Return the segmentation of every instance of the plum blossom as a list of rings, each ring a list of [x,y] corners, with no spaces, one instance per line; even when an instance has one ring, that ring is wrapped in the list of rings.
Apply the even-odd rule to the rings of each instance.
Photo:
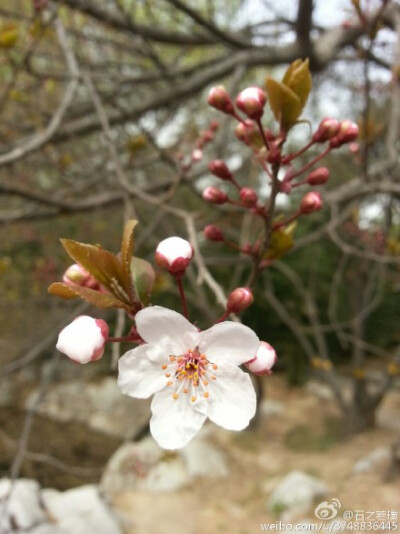
[[[56,348],[75,362],[83,364],[100,359],[104,352],[104,347],[108,337],[109,332],[109,328],[106,322],[100,319],[95,319],[89,316],[82,315],[77,317],[60,332]]]
[[[249,375],[240,369],[239,365],[249,360],[249,355],[255,354],[260,343],[255,333],[249,328],[241,324],[227,321],[215,325],[201,332],[185,318],[176,312],[162,307],[155,306],[139,311],[136,316],[136,328],[145,343],[129,351],[120,358],[118,383],[123,393],[135,398],[147,398],[154,394],[151,406],[152,416],[150,423],[151,433],[160,446],[166,449],[177,449],[186,445],[203,425],[207,418],[226,429],[238,431],[244,429],[254,415],[256,407],[256,395]]]
[[[271,345],[267,342],[261,341],[255,357],[247,362],[245,364],[246,368],[254,374],[260,376],[267,374],[271,376],[272,372],[271,369],[277,360],[277,356],[275,351]]]

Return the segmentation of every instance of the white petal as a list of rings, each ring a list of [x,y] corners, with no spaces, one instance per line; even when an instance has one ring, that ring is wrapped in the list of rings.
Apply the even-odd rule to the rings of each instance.
[[[181,257],[185,259],[190,259],[193,255],[193,249],[190,243],[186,240],[176,236],[172,236],[161,241],[157,247],[156,251],[165,257],[171,265],[176,259]]]
[[[228,363],[234,365],[239,365],[253,358],[259,346],[260,342],[255,333],[249,328],[241,324],[227,321],[222,323],[217,324],[200,334],[199,350],[206,355],[208,359],[214,363]]]
[[[256,396],[254,388],[249,375],[237,367],[231,366],[221,366],[217,379],[211,383],[209,387],[208,410],[208,417],[215,423],[229,430],[241,430],[248,426],[250,419],[254,416],[256,408]]]
[[[160,446],[165,449],[178,449],[184,447],[194,436],[202,426],[206,418],[207,401],[203,399],[196,401],[195,406],[192,405],[189,397],[184,393],[180,393],[178,400],[172,397],[173,390],[170,388],[166,388],[154,396],[151,406],[153,415],[150,421],[150,427],[151,433]]]
[[[135,398],[146,398],[159,391],[166,386],[168,380],[165,376],[165,371],[161,366],[169,363],[168,358],[162,348],[152,344],[145,344],[127,352],[119,360],[118,365],[119,369],[118,384],[123,393]]]
[[[184,317],[175,311],[162,307],[156,306],[143,309],[136,314],[136,322],[138,333],[146,342],[160,345],[170,354],[178,355],[184,353],[189,349],[194,349],[197,344],[199,336],[198,330]]]

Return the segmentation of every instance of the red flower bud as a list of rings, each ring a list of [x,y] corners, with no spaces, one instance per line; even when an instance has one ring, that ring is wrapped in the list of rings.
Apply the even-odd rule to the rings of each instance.
[[[330,118],[324,118],[320,123],[318,129],[314,134],[312,138],[313,142],[322,143],[332,139],[339,133],[340,128],[341,124],[337,120]]]
[[[99,289],[100,285],[94,277],[79,264],[72,264],[65,272],[63,276],[63,282],[69,285],[76,286],[85,287],[93,289]]]
[[[264,111],[264,107],[267,99],[266,94],[263,90],[258,87],[249,87],[244,90],[237,95],[236,103],[237,107],[250,118],[255,120],[259,120],[262,116]]]
[[[218,227],[214,225],[208,225],[204,228],[203,232],[206,239],[210,241],[216,242],[220,242],[224,241],[224,237],[222,232],[219,227]]]
[[[251,289],[246,287],[241,288],[237,288],[229,295],[227,305],[227,311],[230,313],[236,313],[242,311],[246,309],[253,303],[254,299]]]
[[[214,132],[219,129],[219,122],[215,120],[211,120],[209,126],[210,130]]]
[[[221,160],[214,160],[210,162],[208,167],[211,173],[222,180],[231,181],[232,177],[232,174],[228,168],[225,162]]]
[[[231,100],[229,95],[224,86],[220,85],[212,88],[209,93],[207,101],[210,106],[222,112],[227,114],[231,114],[234,110],[233,104]]]
[[[215,187],[209,186],[203,192],[202,196],[205,201],[209,203],[216,204],[223,204],[227,202],[228,198],[228,197],[224,192],[219,189]]]
[[[258,200],[258,197],[255,191],[251,188],[245,187],[240,190],[240,198],[244,206],[248,207],[249,208],[253,207],[257,204]]]
[[[305,195],[301,201],[300,205],[300,209],[301,213],[305,214],[309,214],[318,211],[322,208],[323,204],[320,194],[316,192],[310,192]]]
[[[328,168],[324,167],[319,167],[310,173],[307,177],[307,183],[312,186],[316,186],[321,185],[327,182],[329,178],[330,173]]]

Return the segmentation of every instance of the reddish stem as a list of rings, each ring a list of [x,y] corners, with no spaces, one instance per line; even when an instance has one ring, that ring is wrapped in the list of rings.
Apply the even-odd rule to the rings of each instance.
[[[185,318],[188,319],[189,317],[188,308],[186,299],[182,282],[182,275],[177,275],[179,276],[175,276],[178,286],[180,296],[184,314]]]
[[[285,157],[284,158],[284,164],[286,165],[292,161],[294,159],[305,152],[306,151],[314,144],[314,141],[312,139],[310,142],[301,149]]]
[[[292,179],[300,175],[306,171],[310,168],[316,163],[323,158],[331,151],[331,147],[329,146],[315,158],[312,160],[307,164],[296,172],[291,175],[291,179]]]
[[[263,129],[262,124],[260,119],[259,118],[256,122],[263,140],[264,144],[268,151],[270,150],[270,147],[267,139],[265,135],[265,133]]]

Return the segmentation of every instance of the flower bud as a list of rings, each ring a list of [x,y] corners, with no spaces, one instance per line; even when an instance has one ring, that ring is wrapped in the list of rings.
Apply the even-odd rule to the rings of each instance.
[[[78,317],[62,330],[59,335],[56,347],[59,351],[65,354],[75,362],[83,364],[100,359],[104,352],[104,346],[109,334],[109,328],[107,324],[104,320],[91,318],[91,317],[83,315]]]
[[[217,177],[223,180],[230,181],[232,180],[232,174],[228,168],[225,162],[221,160],[214,160],[210,162],[208,167],[211,173]]]
[[[309,214],[318,211],[322,208],[323,204],[320,194],[316,192],[310,192],[305,195],[301,201],[300,206],[300,210],[302,214]]]
[[[320,123],[318,129],[314,134],[312,138],[313,142],[322,143],[330,140],[338,134],[340,129],[340,122],[334,119],[330,118],[324,118]]]
[[[260,376],[267,374],[271,375],[272,373],[271,369],[276,362],[277,358],[276,352],[271,345],[266,342],[261,341],[259,348],[254,358],[245,363],[246,368],[254,374]]]
[[[250,208],[255,206],[256,205],[258,201],[258,197],[255,191],[251,188],[245,187],[240,190],[240,199],[244,206]]]
[[[246,287],[237,288],[229,295],[227,305],[227,311],[230,313],[236,313],[242,311],[246,309],[253,303],[254,299],[251,289]]]
[[[211,120],[209,126],[210,130],[213,132],[215,132],[219,127],[219,122],[216,120]]]
[[[203,232],[206,239],[210,241],[219,242],[224,241],[224,237],[222,232],[219,227],[218,227],[214,225],[208,225],[204,228]]]
[[[254,87],[249,87],[239,93],[236,100],[236,104],[238,108],[250,118],[255,120],[259,120],[262,116],[264,111],[264,107],[267,99],[266,94],[263,90],[258,87],[252,86]]]
[[[219,189],[215,187],[209,186],[203,192],[202,196],[205,201],[209,203],[216,204],[223,204],[227,202],[228,198],[228,197],[224,192]]]
[[[194,251],[192,246],[187,240],[174,236],[175,237],[170,237],[160,242],[157,247],[155,256],[155,260],[158,266],[169,271],[173,275],[179,275],[183,274],[192,259]]]
[[[197,162],[201,160],[203,157],[203,151],[199,148],[197,148],[192,151],[191,158],[193,162]]]
[[[228,114],[232,114],[234,110],[233,104],[231,100],[229,95],[224,86],[220,85],[212,88],[209,93],[207,101],[210,106],[224,113]]]
[[[255,123],[251,120],[247,120],[243,123],[240,123],[236,126],[235,131],[236,137],[241,141],[255,150],[259,150],[264,146],[264,142],[262,137]]]
[[[63,283],[74,286],[87,287],[93,289],[99,289],[99,284],[94,278],[91,274],[78,264],[72,264],[65,272],[63,276]]]
[[[331,148],[336,148],[341,146],[344,144],[353,142],[358,137],[359,133],[359,129],[358,125],[350,120],[347,119],[340,122],[340,129],[338,133],[335,137],[331,139],[330,144]]]
[[[307,177],[307,183],[312,186],[316,186],[321,185],[327,182],[329,178],[330,173],[328,168],[324,167],[319,167],[310,173]]]

